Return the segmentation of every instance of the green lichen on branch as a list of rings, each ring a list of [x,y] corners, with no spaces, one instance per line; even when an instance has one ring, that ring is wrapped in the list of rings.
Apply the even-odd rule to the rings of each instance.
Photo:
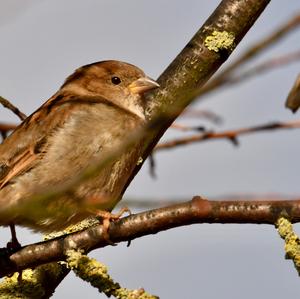
[[[57,279],[60,281],[59,277],[61,276],[63,269],[60,264],[54,263],[49,264],[38,267],[34,270],[28,269],[22,271],[22,279],[19,278],[20,273],[15,273],[10,277],[5,277],[0,284],[0,299],[14,299],[18,298],[23,299],[34,299],[49,298],[53,292],[54,292],[55,288],[51,288],[52,283]]]
[[[99,220],[95,219],[97,218],[90,217],[74,225],[71,225],[61,231],[58,231],[47,234],[43,236],[44,241],[50,240],[53,239],[76,232],[78,232],[93,226],[99,224]]]
[[[300,242],[299,237],[294,233],[292,225],[290,221],[283,217],[282,217],[280,218],[279,218],[276,224],[279,235],[285,240],[285,248],[286,256],[288,259],[292,259],[294,263],[294,265],[299,275],[300,275]]]
[[[235,38],[234,34],[229,32],[225,31],[220,32],[215,30],[213,33],[205,38],[205,46],[210,50],[215,51],[213,52],[218,52],[221,50],[233,50],[235,44],[234,42]]]
[[[67,262],[70,268],[74,271],[77,276],[86,281],[108,296],[108,297],[113,296],[119,299],[158,299],[158,297],[151,295],[147,293],[142,289],[134,290],[130,290],[123,288],[108,275],[107,267],[96,260],[84,255],[81,251],[71,250],[66,251],[67,258]]]

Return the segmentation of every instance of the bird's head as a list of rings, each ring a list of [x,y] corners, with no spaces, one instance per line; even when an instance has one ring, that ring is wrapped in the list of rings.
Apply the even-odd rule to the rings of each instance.
[[[157,82],[145,75],[143,71],[135,66],[124,62],[109,60],[86,65],[76,70],[73,74],[68,77],[62,86],[60,90],[84,96],[101,96],[117,105],[130,111],[144,118],[144,110],[146,103],[143,94],[148,91],[159,87]]]

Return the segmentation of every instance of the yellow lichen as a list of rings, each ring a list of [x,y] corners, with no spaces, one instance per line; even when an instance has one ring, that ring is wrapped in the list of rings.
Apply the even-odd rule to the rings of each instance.
[[[72,225],[64,229],[64,230],[51,233],[44,236],[43,238],[45,241],[59,237],[63,235],[65,235],[80,231],[95,225],[100,223],[98,219],[90,217],[74,225]]]
[[[79,277],[84,280],[88,282],[95,287],[101,292],[105,293],[109,298],[111,295],[119,299],[157,299],[158,297],[151,295],[147,293],[142,289],[136,290],[130,290],[123,288],[116,282],[110,277],[107,271],[107,267],[96,260],[84,255],[81,251],[71,250],[66,251],[67,258],[67,262],[69,266],[75,273]]]
[[[140,165],[143,161],[143,158],[141,157],[139,157],[137,162],[136,165]]]
[[[210,50],[217,52],[221,50],[232,50],[234,47],[234,42],[235,38],[234,34],[229,32],[225,31],[220,32],[215,30],[212,34],[206,37],[204,43],[206,47]]]
[[[5,277],[0,284],[0,299],[14,299],[18,298],[27,299],[35,299],[44,298],[45,294],[49,291],[49,279],[52,275],[56,277],[60,275],[61,266],[55,263],[49,264],[38,267],[34,270],[28,269],[22,271],[22,280],[19,279],[19,273],[15,273],[10,277]]]
[[[298,272],[299,276],[300,274],[300,242],[299,237],[294,233],[292,225],[290,221],[283,217],[282,217],[280,218],[279,218],[276,224],[279,235],[285,240],[285,247],[286,257],[293,260],[294,264],[295,267]]]

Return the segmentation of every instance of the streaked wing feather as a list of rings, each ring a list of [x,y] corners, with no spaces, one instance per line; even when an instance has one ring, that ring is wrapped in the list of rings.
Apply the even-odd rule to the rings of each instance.
[[[42,159],[43,153],[47,144],[47,138],[51,135],[53,131],[62,126],[73,110],[80,109],[79,105],[74,105],[74,103],[82,103],[86,102],[88,104],[97,100],[94,99],[86,98],[65,94],[58,92],[46,102],[37,110],[23,121],[5,141],[0,146],[0,189],[4,187],[4,186],[17,176],[25,172]],[[98,96],[97,101],[104,100]]]
[[[12,162],[14,163],[11,163],[9,171],[1,178],[0,183],[0,189],[4,186],[14,177],[25,171],[30,167],[31,167],[33,162],[35,161],[37,157],[36,156],[30,148],[26,149],[28,150],[23,151],[20,155],[15,157],[15,161]]]
[[[105,103],[112,106],[120,110],[125,110],[105,98],[98,96],[81,96],[64,93],[59,91],[32,114],[24,120],[4,142],[0,146],[0,189],[19,175],[29,170],[42,159],[43,155],[47,149],[47,139],[56,129],[60,128],[72,113],[76,110],[80,111],[83,104],[90,105],[98,103]],[[132,112],[126,110],[126,112],[131,114]]]

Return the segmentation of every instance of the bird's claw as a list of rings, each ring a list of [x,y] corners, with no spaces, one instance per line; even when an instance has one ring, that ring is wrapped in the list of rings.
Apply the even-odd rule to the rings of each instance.
[[[109,231],[109,227],[112,220],[113,221],[120,219],[124,213],[128,212],[130,216],[131,215],[131,211],[127,207],[123,207],[119,212],[115,214],[105,211],[100,211],[102,210],[97,211],[97,217],[98,217],[102,218],[103,222],[103,237],[109,245],[116,246],[117,244],[111,241],[110,238],[108,231]]]

